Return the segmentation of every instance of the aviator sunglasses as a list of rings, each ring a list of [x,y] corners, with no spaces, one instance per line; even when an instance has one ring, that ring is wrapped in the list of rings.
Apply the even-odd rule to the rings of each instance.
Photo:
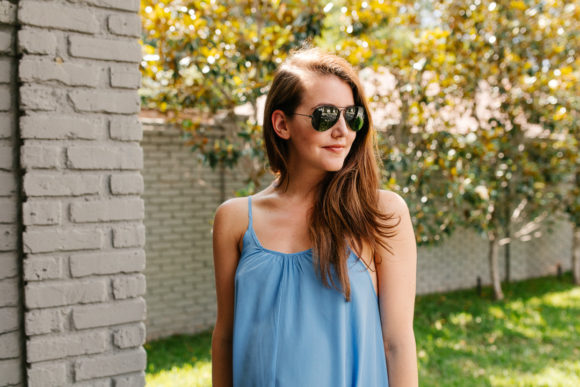
[[[359,131],[364,126],[365,118],[365,112],[364,107],[355,105],[341,108],[331,105],[323,105],[323,106],[316,107],[311,115],[296,113],[292,113],[295,115],[310,117],[311,119],[311,123],[314,129],[321,132],[329,129],[337,123],[340,117],[340,113],[344,110],[344,117],[347,124],[352,131]]]

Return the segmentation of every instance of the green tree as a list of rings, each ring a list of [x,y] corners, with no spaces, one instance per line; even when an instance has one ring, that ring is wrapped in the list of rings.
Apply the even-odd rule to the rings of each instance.
[[[265,171],[257,104],[258,97],[266,93],[274,71],[292,49],[320,34],[324,13],[319,3],[306,1],[208,0],[142,0],[144,62],[142,67],[143,81],[142,95],[143,107],[156,109],[166,113],[169,118],[182,126],[189,144],[212,166],[234,166],[241,157],[245,159],[250,180],[258,186],[260,177]],[[233,110],[243,104],[247,104],[250,110],[246,118],[237,117]],[[204,117],[207,122],[215,122],[220,129],[217,139],[204,124]]]
[[[497,251],[500,238],[507,242],[524,234],[522,230],[508,234],[515,222],[528,227],[538,223],[563,202],[559,188],[573,165],[574,137],[568,127],[566,117],[577,112],[578,78],[578,59],[579,10],[577,2],[535,1],[442,0],[411,6],[401,4],[397,14],[406,14],[406,19],[419,24],[418,28],[411,28],[413,35],[410,47],[382,40],[376,32],[386,30],[384,23],[390,23],[390,18],[381,19],[380,12],[364,11],[368,18],[361,22],[361,11],[374,2],[352,0],[348,30],[354,33],[350,40],[381,54],[369,57],[378,66],[382,65],[394,70],[401,113],[399,123],[386,128],[398,143],[389,143],[388,154],[408,155],[406,164],[417,168],[410,176],[422,176],[420,186],[433,187],[442,186],[441,179],[448,179],[445,185],[453,197],[458,191],[461,196],[462,224],[478,231],[489,240],[489,266],[496,299],[503,298],[500,282]],[[447,107],[460,111],[475,123],[475,130],[463,135],[454,128],[455,123],[442,117]],[[454,165],[456,174],[440,171],[433,173],[433,160],[445,162],[446,157]],[[444,134],[452,128],[457,140],[449,141],[427,133],[435,130]],[[434,152],[412,152],[412,148],[426,139],[433,144],[422,146]],[[437,215],[436,209],[429,209],[428,196],[420,212]],[[455,152],[449,157],[450,149],[440,144],[450,144]],[[425,187],[415,191],[423,199]],[[422,133],[414,136],[407,142],[407,133]],[[409,178],[400,181],[401,187],[409,184]],[[429,6],[428,17],[419,17]],[[442,224],[441,219],[433,218],[432,224]],[[486,95],[491,103],[484,109]],[[430,205],[440,205],[434,199]]]

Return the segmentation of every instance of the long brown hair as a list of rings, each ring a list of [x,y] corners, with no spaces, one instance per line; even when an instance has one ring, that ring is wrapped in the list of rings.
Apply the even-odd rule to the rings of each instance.
[[[353,67],[344,59],[315,48],[303,48],[293,53],[277,70],[266,100],[263,124],[263,133],[267,154],[272,171],[278,175],[279,186],[287,185],[290,178],[287,167],[289,152],[288,142],[277,135],[273,129],[271,117],[274,110],[281,110],[287,115],[291,115],[300,104],[304,89],[301,77],[303,71],[324,75],[333,75],[346,82],[351,88],[355,104],[365,107],[366,120],[363,128],[358,132],[343,166],[339,171],[327,173],[318,186],[316,197],[310,216],[309,235],[313,244],[315,268],[324,285],[329,287],[329,279],[333,287],[340,290],[332,274],[333,269],[346,299],[350,302],[350,284],[347,265],[348,251],[345,236],[349,236],[355,244],[355,249],[362,253],[363,241],[369,245],[373,256],[380,245],[388,251],[392,251],[383,238],[389,238],[394,235],[393,228],[397,225],[387,225],[385,221],[392,219],[394,214],[382,214],[378,204],[379,172],[376,159],[375,134],[367,102],[357,74]]]

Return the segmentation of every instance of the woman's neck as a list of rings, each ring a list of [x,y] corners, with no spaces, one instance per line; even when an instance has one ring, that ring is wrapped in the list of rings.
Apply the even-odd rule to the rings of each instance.
[[[323,171],[309,171],[296,169],[292,170],[288,169],[287,180],[283,182],[278,179],[275,183],[275,189],[280,197],[293,202],[310,203],[314,203],[315,197],[319,184],[325,176],[327,172]]]

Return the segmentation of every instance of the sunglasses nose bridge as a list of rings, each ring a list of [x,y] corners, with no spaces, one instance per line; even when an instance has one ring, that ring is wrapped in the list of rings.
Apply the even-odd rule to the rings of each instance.
[[[333,125],[333,128],[340,128],[341,130],[344,134],[348,133],[349,128],[347,123],[346,120],[345,109],[339,109],[339,114],[337,122]]]

